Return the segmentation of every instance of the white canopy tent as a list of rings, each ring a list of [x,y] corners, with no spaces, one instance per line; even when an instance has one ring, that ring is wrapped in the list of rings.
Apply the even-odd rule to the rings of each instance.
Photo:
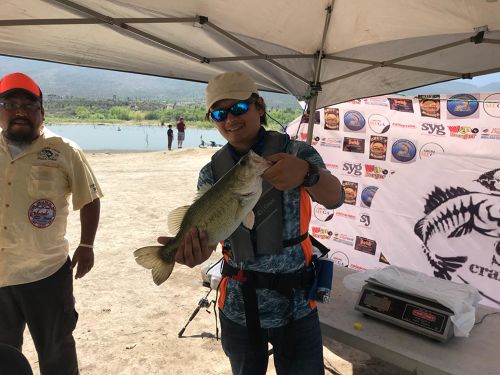
[[[205,82],[218,73],[233,70],[247,71],[254,77],[261,89],[292,94],[300,99],[309,101],[311,108],[322,107],[356,98],[378,95],[457,78],[468,78],[500,71],[500,2],[496,0],[422,0],[411,2],[400,0],[315,0],[311,1],[287,0],[209,0],[6,0],[1,3],[0,24],[0,53],[5,55]]]

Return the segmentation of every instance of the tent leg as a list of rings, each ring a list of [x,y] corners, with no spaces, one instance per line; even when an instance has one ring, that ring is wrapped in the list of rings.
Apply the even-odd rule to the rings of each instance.
[[[306,143],[310,145],[311,146],[314,127],[315,114],[316,108],[317,99],[317,95],[315,95],[309,100],[308,104],[309,118],[307,136]]]

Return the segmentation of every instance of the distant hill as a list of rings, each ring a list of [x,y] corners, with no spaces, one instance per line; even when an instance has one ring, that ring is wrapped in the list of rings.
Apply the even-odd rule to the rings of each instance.
[[[431,94],[448,94],[471,93],[500,92],[500,82],[493,82],[486,85],[476,85],[472,83],[467,83],[467,81],[451,81],[449,82],[439,83],[419,88],[408,90],[401,92],[401,94],[408,95]]]
[[[0,56],[0,77],[11,72],[19,71],[27,74],[34,78],[41,87],[45,95],[52,95],[91,98],[111,98],[115,95],[119,98],[157,98],[169,101],[194,102],[203,102],[206,84],[144,75],[73,66],[32,60]],[[269,107],[288,108],[300,108],[298,102],[293,96],[289,95],[270,93],[261,93]]]
[[[203,102],[206,84],[120,72],[80,67],[75,66],[0,56],[0,76],[15,71],[24,72],[34,78],[41,86],[45,95],[53,94],[63,96],[90,98],[111,98],[115,95],[119,98],[152,98],[163,99],[170,102]],[[406,95],[429,94],[472,93],[485,92],[500,92],[500,82],[489,82],[485,85],[476,85],[473,80],[456,80],[427,86],[402,92],[401,93]],[[297,100],[291,95],[268,93],[262,93],[269,107],[288,108],[300,108]],[[496,80],[500,81],[499,75],[494,75]]]

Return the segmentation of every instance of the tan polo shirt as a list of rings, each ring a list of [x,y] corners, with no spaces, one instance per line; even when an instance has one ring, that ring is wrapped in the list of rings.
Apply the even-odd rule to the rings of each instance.
[[[99,185],[82,151],[76,144],[45,129],[43,134],[26,149],[13,159],[10,154],[4,137],[0,135],[0,287],[27,283],[43,279],[55,273],[65,262],[68,256],[69,246],[65,237],[69,210],[69,200],[71,195],[73,209],[78,210],[102,195]]]

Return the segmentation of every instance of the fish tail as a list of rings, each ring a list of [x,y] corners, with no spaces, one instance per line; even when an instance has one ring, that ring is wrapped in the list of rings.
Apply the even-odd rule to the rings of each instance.
[[[172,261],[167,261],[162,255],[162,251],[166,246],[147,246],[138,249],[134,251],[135,261],[140,265],[147,269],[151,269],[153,280],[156,285],[160,285],[168,279],[174,267],[175,263],[174,257],[170,257]]]

